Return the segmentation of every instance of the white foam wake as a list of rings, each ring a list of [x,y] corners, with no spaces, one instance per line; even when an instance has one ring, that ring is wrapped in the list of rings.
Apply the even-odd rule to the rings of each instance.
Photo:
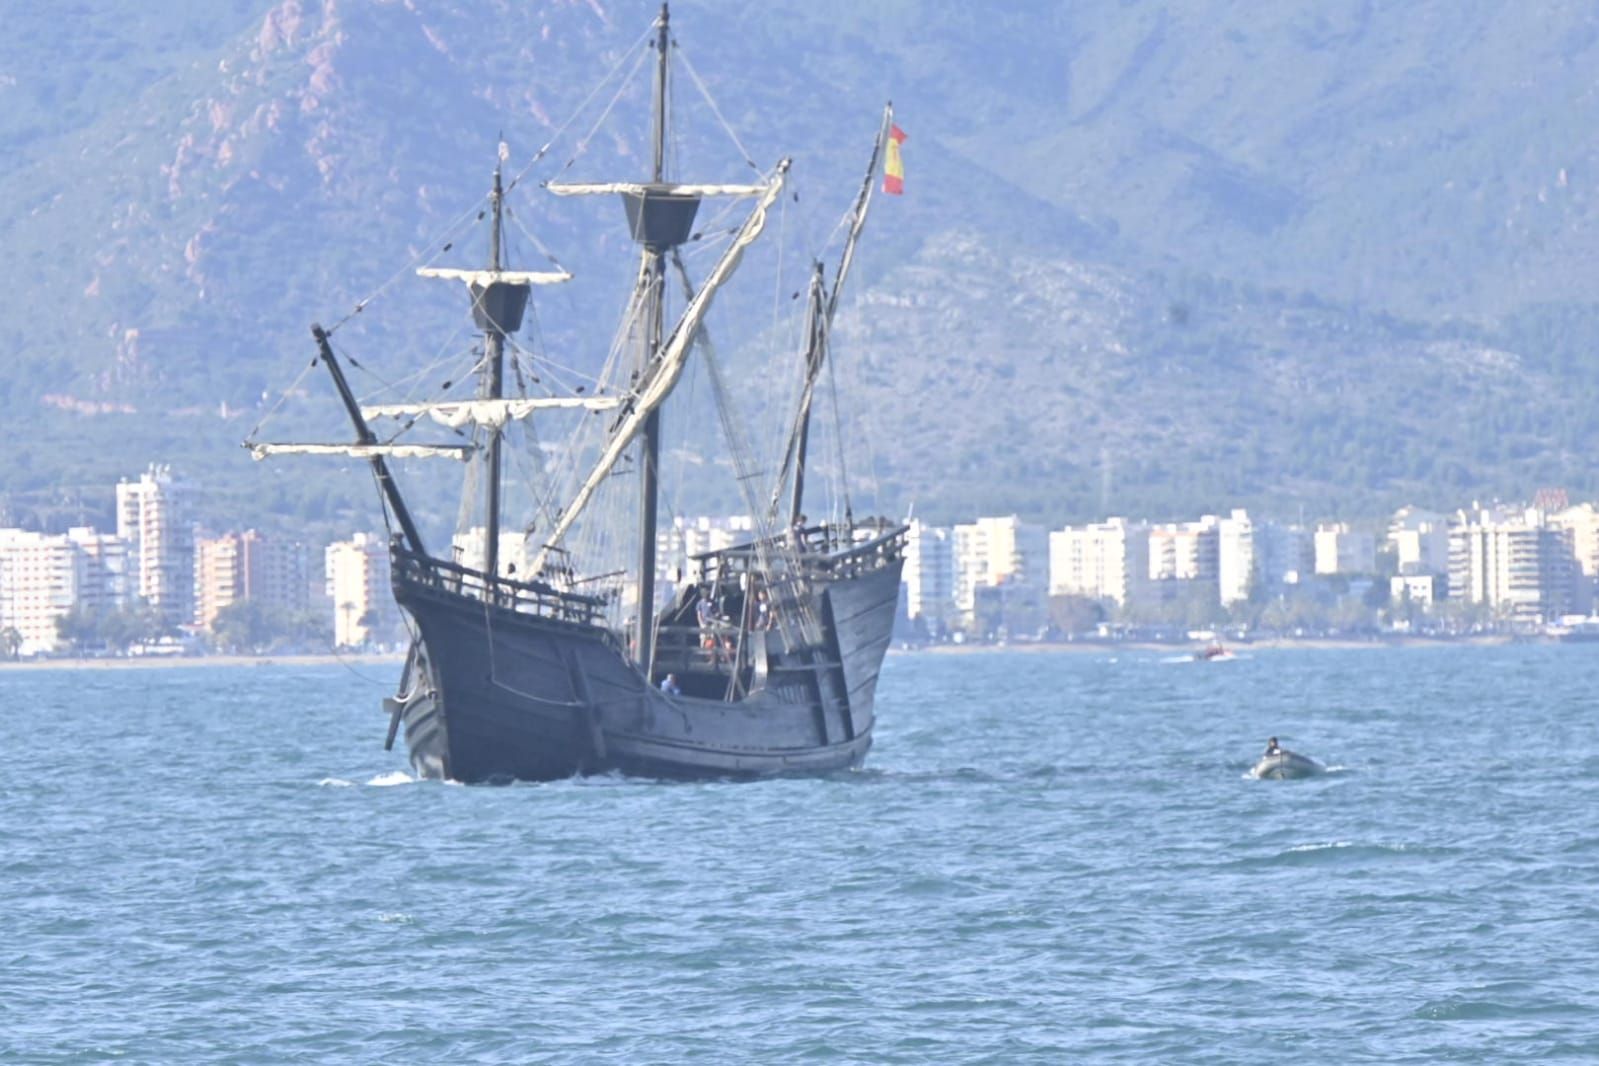
[[[389,787],[414,783],[420,780],[406,772],[397,770],[376,776],[366,783],[369,787]]]

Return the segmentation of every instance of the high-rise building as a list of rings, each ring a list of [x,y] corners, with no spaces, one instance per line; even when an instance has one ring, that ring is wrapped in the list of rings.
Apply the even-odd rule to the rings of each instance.
[[[1275,594],[1285,585],[1297,582],[1305,569],[1306,539],[1303,530],[1267,520],[1252,519],[1244,510],[1234,509],[1228,517],[1217,521],[1217,580],[1220,604],[1227,606],[1246,600],[1258,589]]]
[[[16,628],[22,640],[19,652],[33,654],[54,651],[62,644],[58,623],[77,606],[87,617],[101,616],[124,606],[128,598],[126,545],[119,539],[87,528],[74,528],[64,535],[49,535],[15,529],[0,529],[0,630]]]
[[[1589,612],[1594,610],[1596,588],[1599,588],[1599,509],[1592,503],[1584,503],[1563,510],[1549,517],[1550,524],[1569,532],[1578,573],[1576,583],[1576,594],[1573,605],[1575,610]]]
[[[399,627],[399,614],[390,590],[390,564],[386,543],[382,537],[368,533],[357,533],[349,540],[330,544],[325,550],[325,568],[329,594],[333,604],[335,642],[337,646],[353,647],[393,638]]]
[[[1234,509],[1228,517],[1220,519],[1217,526],[1217,541],[1218,561],[1217,566],[1219,601],[1223,607],[1247,600],[1256,584],[1264,580],[1260,559],[1257,555],[1255,524],[1244,509]]]
[[[158,612],[164,624],[175,627],[192,624],[194,617],[194,535],[189,510],[189,488],[174,481],[169,466],[153,465],[136,481],[124,480],[116,486],[117,536],[128,544],[136,595]]]
[[[1449,546],[1449,524],[1446,516],[1407,506],[1396,512],[1390,522],[1388,532],[1388,542],[1394,552],[1397,570],[1400,575],[1444,575],[1448,573]]]
[[[1042,592],[1048,585],[1048,540],[1042,525],[1021,521],[1017,515],[998,517],[980,517],[974,523],[958,524],[953,529],[953,549],[955,568],[955,603],[958,610],[969,618],[973,617],[978,587],[1031,586]]]
[[[928,622],[945,621],[954,608],[955,564],[952,529],[945,527],[936,527],[912,518],[907,534],[902,580],[906,590],[906,615],[911,620],[923,619]]]
[[[1318,526],[1314,535],[1315,573],[1319,575],[1365,575],[1374,573],[1376,569],[1375,537],[1371,533],[1352,530],[1344,523],[1327,523]]]
[[[1578,569],[1571,530],[1546,523],[1542,512],[1534,508],[1511,514],[1501,509],[1462,513],[1450,533],[1449,597],[1489,606],[1506,619],[1528,623],[1550,620],[1572,610]]]
[[[1121,606],[1140,599],[1146,591],[1149,578],[1150,527],[1143,523],[1130,523],[1124,518],[1112,517],[1105,522],[1060,530],[1049,533],[1050,569],[1049,591],[1051,595],[1073,595],[1111,601]]]
[[[308,581],[305,545],[296,542],[266,537],[254,530],[241,533],[230,533],[219,537],[198,539],[196,546],[196,623],[203,629],[211,629],[220,610],[246,600],[296,613],[304,612],[309,608],[310,588]]]
[[[1152,580],[1171,581],[1216,582],[1218,572],[1218,517],[1208,515],[1195,522],[1154,525],[1150,529],[1149,575]]]

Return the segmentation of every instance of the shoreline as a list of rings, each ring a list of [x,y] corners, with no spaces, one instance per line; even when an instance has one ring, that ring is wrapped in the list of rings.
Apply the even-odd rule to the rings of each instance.
[[[404,662],[404,652],[335,654],[331,653],[280,655],[152,656],[28,659],[18,661],[0,660],[0,673],[10,670],[101,670],[216,667],[245,667],[400,664]]]
[[[1226,650],[1231,653],[1244,653],[1263,650],[1370,650],[1396,648],[1410,649],[1505,646],[1518,643],[1560,643],[1553,640],[1519,640],[1512,636],[1496,634],[1435,638],[1413,636],[1371,640],[1336,638],[1278,638],[1249,642],[1227,643]],[[1032,654],[1055,652],[1070,654],[1140,652],[1188,655],[1201,646],[1201,642],[1175,643],[1140,641],[1084,641],[1024,642],[1004,644],[937,644],[913,646],[893,645],[889,654],[907,655],[924,654],[934,655],[1009,652]]]
[[[169,668],[308,666],[337,665],[349,666],[403,664],[404,652],[377,653],[324,653],[281,655],[244,655],[59,658],[0,660],[0,671],[53,670],[131,670]],[[1185,643],[1086,641],[1040,643],[891,645],[888,655],[961,655],[1010,652],[1028,654],[1102,654],[1124,652],[1190,654],[1196,645]],[[1521,640],[1507,635],[1479,635],[1453,638],[1408,637],[1373,640],[1326,638],[1275,639],[1227,645],[1232,653],[1303,649],[1313,650],[1400,649],[1503,646],[1518,643],[1560,643],[1553,640]]]

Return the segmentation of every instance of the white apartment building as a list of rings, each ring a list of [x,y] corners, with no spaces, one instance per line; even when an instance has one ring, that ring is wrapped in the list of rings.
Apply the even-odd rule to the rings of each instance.
[[[519,529],[499,532],[497,551],[497,569],[499,576],[525,581],[530,579],[530,554],[527,534]],[[486,565],[486,527],[476,526],[452,536],[452,561],[459,565],[481,572]]]
[[[1228,517],[1220,519],[1217,524],[1217,574],[1219,602],[1225,607],[1247,600],[1254,585],[1263,578],[1262,560],[1257,552],[1256,527],[1244,509],[1234,509]]]
[[[1509,619],[1531,623],[1550,620],[1571,610],[1578,570],[1571,531],[1545,523],[1543,512],[1531,508],[1512,515],[1500,509],[1461,514],[1450,535],[1449,597],[1486,605]]]
[[[391,594],[389,556],[385,540],[379,535],[358,532],[349,540],[330,544],[325,551],[325,569],[329,596],[333,602],[335,645],[343,647],[359,646],[391,636],[399,626],[399,614]]]
[[[156,610],[168,626],[190,625],[194,619],[194,533],[189,511],[189,489],[174,481],[169,466],[153,465],[136,481],[124,480],[116,486],[117,536],[128,545],[134,593]]]
[[[1578,571],[1573,609],[1582,612],[1594,611],[1596,589],[1599,585],[1599,509],[1591,502],[1571,507],[1549,516],[1549,524],[1570,533],[1575,561]]]
[[[211,629],[219,612],[236,603],[246,600],[303,613],[309,606],[310,590],[305,547],[300,543],[266,537],[255,530],[196,540],[195,577],[196,624],[206,630]]]
[[[1314,572],[1318,575],[1330,575],[1373,574],[1376,569],[1376,549],[1375,536],[1370,533],[1352,530],[1344,523],[1326,523],[1318,526],[1314,534]]]
[[[106,614],[127,604],[129,587],[126,545],[119,539],[81,526],[61,535],[49,535],[15,529],[0,529],[0,629],[15,628],[22,638],[20,654],[36,654],[54,651],[62,644],[57,623],[77,605],[92,615]]]
[[[1449,549],[1449,522],[1447,516],[1407,506],[1396,512],[1390,522],[1387,536],[1388,544],[1394,550],[1398,571],[1401,575],[1422,574],[1444,575],[1448,573]]]
[[[693,560],[696,556],[725,549],[738,543],[747,542],[754,537],[754,523],[747,515],[676,517],[668,528],[664,526],[657,531],[657,579],[676,584],[691,577],[695,567]]]
[[[955,577],[954,597],[957,610],[969,619],[973,618],[978,588],[1006,585],[1028,585],[1043,590],[1048,578],[1048,539],[1042,525],[1025,522],[1012,515],[1000,517],[981,517],[974,522],[953,526]]]
[[[912,519],[909,524],[904,555],[902,582],[906,590],[907,617],[913,621],[919,618],[931,621],[945,620],[955,608],[955,560],[953,530],[947,527],[937,527]]]
[[[1215,582],[1218,574],[1218,518],[1208,515],[1195,522],[1154,525],[1150,530],[1149,561],[1149,578],[1156,581],[1182,581]]]
[[[1129,523],[1125,518],[1113,517],[1104,522],[1050,532],[1049,538],[1049,595],[1072,595],[1111,601],[1122,607],[1141,598],[1147,590],[1150,567],[1150,529],[1146,523]]]

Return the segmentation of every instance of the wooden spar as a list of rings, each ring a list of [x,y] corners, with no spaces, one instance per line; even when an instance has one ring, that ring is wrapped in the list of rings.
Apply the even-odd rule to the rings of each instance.
[[[485,598],[493,597],[494,581],[498,574],[498,545],[500,516],[502,427],[492,426],[490,430],[487,463],[485,554]],[[485,331],[487,355],[483,393],[487,400],[501,400],[503,391],[503,358],[504,336],[501,325],[489,317]],[[500,166],[496,164],[492,196],[493,212],[490,240],[490,271],[501,270],[501,247],[503,216],[503,195]]]
[[[815,385],[826,350],[825,324],[823,311],[824,285],[822,279],[822,264],[817,262],[813,273],[807,317],[807,352],[806,379],[801,396],[797,430],[793,446],[794,471],[791,504],[786,525],[791,529],[798,525],[803,511],[804,477],[807,454],[809,421]]]
[[[370,429],[332,349],[327,333],[320,324],[312,324],[311,330],[318,347],[320,356],[333,378],[335,386],[358,435],[358,443],[368,445],[377,443],[376,438]],[[395,515],[410,550],[417,555],[426,555],[420,535],[382,456],[374,455],[369,461],[383,493]]]
[[[661,430],[661,419],[659,407],[646,416],[640,443],[640,542],[635,646],[639,663],[648,677],[653,663],[656,539],[658,516],[658,464]],[[664,177],[669,35],[669,7],[662,2],[656,41],[658,56],[654,95],[652,181],[659,183]],[[644,253],[650,265],[646,275],[650,286],[646,319],[647,344],[644,366],[653,362],[663,344],[664,318],[665,248],[646,245]]]
[[[801,392],[794,433],[787,454],[793,465],[793,482],[788,521],[791,528],[803,512],[802,507],[809,424],[815,385],[823,365],[832,323],[841,290],[853,260],[856,245],[865,225],[874,186],[874,180],[885,142],[892,128],[893,111],[890,103],[885,108],[878,137],[875,142],[863,182],[851,212],[851,223],[830,290],[822,282],[822,264],[816,264],[810,292],[810,304],[807,312],[805,378]],[[776,512],[782,484],[781,473],[771,506]]]

